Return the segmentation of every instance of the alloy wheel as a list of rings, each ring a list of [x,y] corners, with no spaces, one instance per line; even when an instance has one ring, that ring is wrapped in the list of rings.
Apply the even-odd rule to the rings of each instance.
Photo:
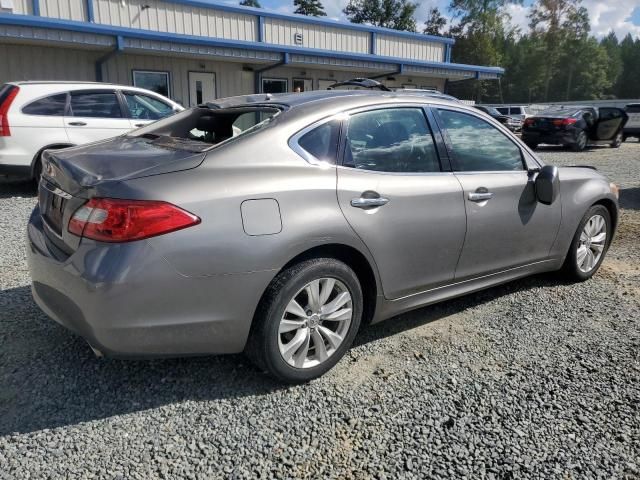
[[[279,349],[283,359],[290,365],[299,368],[310,368],[321,364],[334,354],[343,342],[349,331],[353,316],[352,296],[344,283],[334,278],[320,278],[310,282],[297,292],[289,302],[279,324],[278,341]]]
[[[605,219],[602,215],[596,214],[589,218],[584,225],[583,230],[580,236],[578,246],[576,258],[578,268],[583,272],[588,273],[597,265],[603,253],[606,244],[607,236],[607,227]]]

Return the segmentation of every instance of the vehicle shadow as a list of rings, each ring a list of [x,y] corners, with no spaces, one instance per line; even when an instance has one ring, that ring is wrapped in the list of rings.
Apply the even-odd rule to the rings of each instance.
[[[37,189],[34,182],[29,180],[19,179],[17,180],[0,177],[0,198],[9,198],[18,196],[23,197],[33,197],[37,196]]]
[[[631,188],[625,188],[620,190],[619,204],[621,208],[626,209],[633,209],[637,210],[640,209],[640,187],[635,187]]]
[[[86,422],[187,401],[212,401],[220,399],[267,395],[290,387],[277,382],[253,366],[241,355],[216,356],[153,360],[120,360],[96,358],[84,341],[46,317],[32,301],[29,286],[0,290],[0,413],[0,436],[15,432],[29,432]],[[356,338],[356,346],[384,338],[440,319],[515,291],[551,284],[549,276],[536,276],[407,313],[378,324],[364,327]]]

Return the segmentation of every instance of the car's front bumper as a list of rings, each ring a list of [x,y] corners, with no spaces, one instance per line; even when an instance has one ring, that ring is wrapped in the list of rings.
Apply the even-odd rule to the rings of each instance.
[[[44,312],[59,323],[80,335],[95,349],[108,356],[130,357],[145,356],[170,356],[241,352],[244,348],[255,309],[264,290],[275,274],[274,270],[244,274],[216,275],[193,278],[181,275],[144,240],[122,244],[101,244],[84,240],[77,251],[67,258],[61,258],[54,250],[44,233],[38,207],[29,220],[27,258],[32,280],[32,291],[34,299]]]

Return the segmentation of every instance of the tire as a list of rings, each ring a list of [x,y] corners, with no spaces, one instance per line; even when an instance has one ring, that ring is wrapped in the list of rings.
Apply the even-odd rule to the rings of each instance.
[[[623,134],[620,131],[616,136],[611,144],[610,144],[612,148],[619,148],[623,142],[624,140]]]
[[[352,269],[342,262],[331,258],[317,258],[304,261],[283,271],[271,282],[258,306],[245,351],[248,357],[262,370],[287,383],[300,383],[309,381],[322,375],[332,368],[343,356],[351,345],[360,325],[363,311],[363,296],[359,281]],[[312,300],[305,287],[318,281],[318,295],[321,302],[326,288],[333,288],[322,305],[330,309],[319,317],[320,309],[316,306],[311,316]],[[346,318],[337,322],[328,318],[333,301],[336,305],[346,298],[345,291],[350,298],[350,302],[341,303],[335,311],[344,312],[351,305],[350,324],[343,313],[340,317]],[[291,313],[292,301],[296,301],[305,317]],[[298,347],[294,347],[301,338],[306,338]],[[322,354],[318,354],[320,341],[323,346]],[[333,346],[337,338],[342,338],[341,342]],[[326,330],[330,331],[336,335],[327,334]],[[301,326],[291,327],[301,322]],[[283,332],[283,328],[291,329]]]
[[[586,212],[578,226],[573,238],[562,269],[564,274],[569,280],[579,282],[587,280],[593,276],[598,270],[605,257],[607,251],[612,237],[611,220],[610,214],[607,208],[602,205],[594,205]],[[595,261],[591,267],[586,270],[579,265],[579,251],[583,245],[584,238],[582,235],[588,222],[593,218],[599,216],[604,220],[604,226],[606,235],[604,240],[601,242],[602,250],[600,256]],[[594,235],[588,243],[588,245],[595,245],[599,243],[593,240]],[[589,246],[587,250],[594,252]]]
[[[588,139],[586,134],[584,130],[580,130],[576,139],[576,142],[571,145],[572,150],[575,152],[580,152],[584,150],[586,148]]]

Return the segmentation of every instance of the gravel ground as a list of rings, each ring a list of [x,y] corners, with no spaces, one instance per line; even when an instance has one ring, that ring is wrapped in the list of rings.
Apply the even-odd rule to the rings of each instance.
[[[36,198],[26,184],[0,183],[0,479],[9,478],[471,478],[640,478],[640,260],[638,256],[640,225],[640,144],[633,142],[617,150],[602,147],[578,154],[552,148],[540,151],[547,163],[595,165],[623,188],[621,227],[601,271],[589,283],[565,285],[552,275],[536,276],[407,314],[361,331],[351,352],[326,376],[305,386],[283,387],[259,372],[239,356],[128,362],[95,358],[85,343],[39,313],[30,296],[23,246],[24,226]]]

